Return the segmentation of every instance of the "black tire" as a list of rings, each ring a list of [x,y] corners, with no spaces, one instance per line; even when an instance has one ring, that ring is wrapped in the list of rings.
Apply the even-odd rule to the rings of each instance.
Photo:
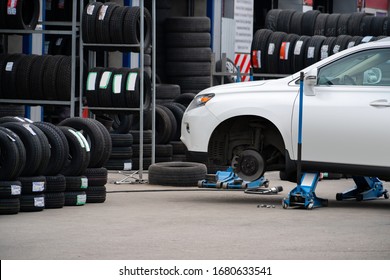
[[[288,34],[285,38],[285,39],[281,46],[280,52],[279,69],[279,73],[284,74],[292,74],[293,72],[293,58],[294,48],[297,41],[299,40],[300,36],[299,36],[295,34]]]
[[[251,47],[251,65],[254,72],[255,73],[265,73],[266,71],[266,60],[267,50],[269,38],[272,34],[273,33],[271,30],[265,29],[259,29],[261,30],[257,30],[254,36]]]
[[[332,51],[332,54],[334,54],[346,49],[348,45],[348,43],[351,39],[352,37],[349,35],[339,35],[336,40],[334,47]]]
[[[287,35],[286,33],[282,32],[274,32],[270,37],[268,43],[268,45],[266,57],[266,67],[267,73],[272,74],[278,74],[279,72],[279,62],[280,48],[282,43]]]
[[[11,130],[4,127],[0,127],[0,167],[0,178],[3,180],[12,180],[20,175],[24,168],[26,161],[26,151],[23,143],[19,136]]]
[[[374,18],[374,16],[369,15],[365,15],[362,19],[360,23],[360,36],[370,36],[371,34],[371,27],[372,21]]]
[[[105,167],[109,170],[132,170],[134,169],[129,167],[132,166],[132,159],[110,159],[106,162]]]
[[[199,48],[167,48],[166,51],[165,56],[167,61],[174,62],[210,62],[211,60],[212,52],[211,48],[207,47],[201,47]]]
[[[18,81],[17,73],[20,68],[23,68],[22,61],[25,56],[24,54],[13,54],[11,55],[7,55],[5,60],[2,62],[7,66],[0,70],[0,76],[2,83],[0,84],[2,92],[2,97],[12,99],[22,98],[18,96],[16,88]]]
[[[199,76],[177,77],[173,77],[173,76],[168,78],[168,82],[179,85],[181,90],[181,92],[198,92],[211,86],[211,77],[209,76]],[[230,75],[229,75],[224,78],[225,82],[226,83],[230,83],[232,78],[236,76]],[[214,85],[219,81],[215,80],[214,80]],[[178,97],[179,96],[174,96],[173,99]],[[220,78],[219,82],[222,79]]]
[[[173,103],[168,103],[164,105],[167,108],[172,112],[175,118],[176,122],[176,132],[172,139],[170,140],[180,140],[181,132],[181,125],[182,119],[185,111],[185,107],[184,110],[181,104],[172,102]]]
[[[45,195],[43,194],[37,194],[35,195],[22,195],[20,198],[20,212],[38,212],[44,210],[45,206]]]
[[[277,31],[285,32],[286,33],[290,33],[290,29],[292,16],[297,12],[294,10],[282,10],[279,14],[277,22]]]
[[[11,9],[10,13],[5,11],[1,17],[5,17],[5,22],[7,29],[13,29],[34,30],[38,22],[40,11],[40,0],[20,0],[18,1],[12,1],[11,7],[8,6],[8,9]]]
[[[57,92],[57,87],[56,80],[58,75],[58,71],[63,59],[64,59],[64,56],[61,56],[58,55],[54,56],[49,56],[44,65],[43,72],[44,70],[42,84],[43,82],[43,96],[45,100],[58,100],[59,98]]]
[[[325,36],[330,37],[336,37],[337,35],[337,31],[338,23],[340,16],[340,14],[329,14],[329,15],[326,21],[325,30]]]
[[[113,120],[112,129],[113,129],[112,133],[119,134],[124,134],[129,133],[130,130],[132,126],[134,117],[133,116],[132,114],[117,114],[115,115],[110,115],[110,116]]]
[[[64,193],[65,197],[65,201],[64,206],[82,206],[86,204],[87,197],[85,191],[81,191],[83,192],[66,192]]]
[[[280,14],[282,10],[278,9],[273,9],[269,11],[268,12],[265,19],[265,29],[268,29],[274,31],[279,31],[277,30],[278,24],[278,19]]]
[[[333,49],[336,41],[336,37],[327,37],[324,41],[321,47],[321,51],[320,58],[321,60],[326,58],[333,54]]]
[[[119,68],[117,69],[113,69],[112,71],[113,75],[112,77],[111,88],[109,89],[110,93],[109,93],[111,97],[112,107],[119,108],[126,107],[126,98],[124,93],[126,89],[127,79],[127,77],[129,73],[129,69],[123,68]]]
[[[32,131],[37,135],[39,139],[39,143],[41,147],[40,149],[41,153],[41,160],[38,166],[37,167],[35,175],[44,175],[44,172],[48,166],[51,155],[51,150],[50,145],[48,139],[44,133],[36,126],[32,123],[28,124],[25,124],[25,128],[29,126]]]
[[[338,21],[337,26],[337,36],[342,35],[347,35],[348,33],[348,29],[349,21],[351,17],[351,14],[341,14]]]
[[[133,136],[131,133],[128,133],[124,134],[110,134],[112,143],[112,147],[131,147],[133,143]]]
[[[143,133],[143,143],[146,144],[151,144],[152,142],[152,131],[150,130],[144,130]],[[130,130],[130,132],[133,136],[133,144],[139,144],[140,142],[140,131],[138,130]]]
[[[100,12],[96,19],[95,23],[96,33],[95,31],[96,39],[96,43],[101,44],[108,44],[111,42],[110,33],[110,24],[112,15],[116,8],[118,8],[118,4],[111,2],[106,2],[108,3],[104,3],[100,10],[105,12]]]
[[[181,104],[187,108],[192,101],[196,95],[195,93],[182,93],[182,94],[175,98],[174,101],[180,104]]]
[[[0,104],[0,117],[9,116],[13,116],[24,117],[25,113],[25,106],[23,105],[18,105],[6,104],[4,105]],[[1,97],[1,92],[0,95]]]
[[[211,72],[211,63],[209,62],[167,62],[166,65],[166,74],[169,76],[210,76]]]
[[[59,123],[60,126],[68,126],[82,132],[85,137],[90,145],[90,159],[88,167],[98,167],[102,160],[102,158],[107,156],[107,146],[106,139],[103,134],[101,130],[97,124],[98,122],[92,119],[84,119],[80,117],[70,118],[66,119]]]
[[[179,85],[175,84],[157,84],[156,87],[156,99],[173,99],[179,96],[181,92],[181,89]]]
[[[37,55],[27,55],[22,58],[21,63],[24,67],[19,67],[17,73],[17,77],[18,81],[16,85],[16,94],[18,98],[25,99],[27,100],[32,98],[31,96],[30,87],[29,82],[30,84],[30,74],[32,67],[32,65],[41,57]]]
[[[166,33],[165,36],[165,43],[166,47],[187,48],[191,48],[204,47],[209,48],[211,44],[211,37],[210,33]]]
[[[295,73],[303,69],[305,64],[305,50],[307,49],[307,45],[311,38],[312,37],[306,36],[301,36],[297,42],[296,42],[294,50],[293,67],[293,72]]]
[[[316,35],[312,37],[308,43],[305,52],[305,67],[307,67],[319,61],[321,57],[321,47],[326,38],[327,37]]]
[[[82,17],[82,38],[85,44],[86,43],[97,43],[96,34],[96,29],[95,25],[100,9],[103,5],[103,3],[99,2],[92,2],[84,9]]]
[[[319,14],[316,19],[314,30],[314,35],[318,35],[325,36],[326,31],[326,27],[327,19],[329,16],[329,14]]]
[[[84,176],[65,176],[66,183],[66,187],[65,192],[76,191],[85,191],[89,186],[89,182],[87,177],[83,175]]]
[[[98,92],[99,84],[101,76],[104,71],[104,67],[97,67],[90,69],[88,74],[86,88],[85,94],[87,101],[88,106],[93,107],[98,107],[100,106],[98,96]]]
[[[104,149],[103,149],[100,161],[97,162],[95,167],[99,168],[104,166],[105,163],[108,159],[111,153],[112,149],[112,143],[110,134],[108,130],[98,121],[94,119],[91,119],[91,120],[100,130],[103,136],[102,139]]]
[[[131,70],[127,76],[126,83],[127,85],[124,92],[125,94],[126,104],[128,108],[141,108],[140,88],[141,84],[140,69],[136,68]],[[144,86],[143,84],[144,92],[143,108],[145,112],[150,109],[151,101],[151,80],[149,75],[144,70]]]
[[[40,138],[36,133],[31,124],[19,123],[5,123],[1,125],[11,130],[18,135],[22,142],[25,148],[26,155],[26,159],[24,167],[20,175],[23,176],[31,176],[36,174],[42,168],[45,163],[42,164],[42,159],[44,155],[48,155],[42,151],[42,146]],[[45,150],[49,148],[48,145],[45,148]]]
[[[46,178],[46,193],[63,192],[65,191],[66,187],[66,180],[64,175],[58,174],[59,175],[51,176],[45,176]]]
[[[131,147],[113,147],[112,150],[110,157],[110,159],[127,159],[132,158],[133,154],[133,148]]]
[[[99,85],[97,89],[96,88],[97,103],[98,103],[100,107],[113,107],[112,100],[112,94],[113,74],[114,68],[105,68],[102,72],[99,78]]]
[[[148,172],[149,184],[165,185],[174,186],[197,186],[198,181],[204,179],[207,173],[207,169],[205,165],[200,163],[186,162],[167,162],[163,163],[159,163],[153,164],[149,167]]]
[[[376,36],[387,35],[387,31],[384,35],[383,28],[383,27],[386,21],[386,29],[387,27],[387,17],[377,16],[376,16],[372,19],[371,23],[370,36]]]
[[[0,198],[16,198],[20,196],[21,194],[21,192],[22,186],[20,181],[0,181]]]
[[[53,193],[45,193],[45,209],[54,209],[63,208],[65,204],[65,197],[64,192],[57,192]]]
[[[112,127],[114,120],[110,117],[106,115],[97,115],[96,114],[95,119],[99,122],[110,132],[112,131]]]
[[[173,153],[173,148],[171,144],[157,144],[155,147],[155,152],[156,158],[172,157]],[[152,152],[152,145],[150,144],[144,144],[143,147],[143,154],[144,158],[151,158]],[[139,158],[140,154],[140,146],[139,144],[135,144],[134,146],[133,144],[133,150],[134,158]]]
[[[181,141],[172,141],[168,143],[172,145],[173,153],[173,155],[180,154],[185,154],[188,150],[184,143]]]
[[[174,116],[170,110],[160,105],[156,105],[156,127],[155,131],[156,135],[156,144],[165,144],[169,142],[175,134],[177,129],[176,125],[176,121]]]
[[[165,20],[164,24],[164,28],[165,32],[210,32],[211,24],[210,19],[207,17],[170,17]]]
[[[42,174],[47,175],[55,175],[59,173],[63,168],[65,164],[67,157],[69,153],[69,146],[66,138],[62,131],[57,127],[51,123],[43,122],[35,122],[34,125],[44,133],[47,138],[50,148],[50,158],[48,159],[48,163],[45,169],[43,169]]]
[[[297,12],[293,14],[291,20],[290,33],[296,34],[298,35],[302,35],[302,24],[303,12]]]
[[[58,100],[66,101],[71,99],[71,87],[72,79],[71,81],[72,67],[71,56],[64,56],[60,63],[59,68],[57,73],[56,84],[56,88],[57,96]],[[75,83],[76,87],[75,88],[75,96],[77,97],[79,94],[79,87],[77,86],[80,82],[80,70],[78,66],[81,62],[80,62],[78,57],[76,57],[76,64]],[[83,85],[86,79],[87,78],[83,77]],[[86,63],[84,62],[84,69],[86,69]]]
[[[22,188],[22,195],[37,194],[45,192],[46,188],[46,177],[44,176],[31,176],[29,177],[18,177],[17,180],[20,181]]]
[[[127,7],[127,12],[124,18],[123,27],[124,35],[124,44],[140,44],[141,37],[139,33],[140,27],[141,14],[140,7],[133,6],[135,7]],[[151,22],[151,16],[148,10],[144,8],[144,49],[148,49],[150,45],[151,41],[151,29],[152,31]],[[134,52],[138,52],[140,48],[130,48],[130,50]]]
[[[43,77],[44,69],[46,61],[52,56],[46,55],[44,55],[39,57],[39,58],[35,60],[31,67],[30,74],[29,79],[28,77],[30,91],[30,95],[31,99],[36,100],[43,100],[44,98]]]
[[[348,30],[347,28],[348,35],[353,36],[360,36],[361,34],[361,30],[360,30],[362,19],[366,16],[365,13],[356,12],[352,14],[348,22]]]
[[[104,186],[90,186],[86,191],[86,197],[87,195],[86,203],[104,203],[106,200],[106,187]]]
[[[20,209],[20,199],[18,198],[0,198],[0,215],[9,214],[15,214],[19,213]]]
[[[87,168],[85,172],[84,171],[84,176],[87,177],[88,181],[88,186],[87,191],[91,188],[89,187],[101,186],[106,185],[108,180],[108,172],[106,168],[102,167],[103,168]]]
[[[132,158],[132,170],[140,170],[140,160],[141,159],[133,157],[135,158]],[[152,164],[152,160],[153,159],[144,157],[143,160],[142,169],[144,170],[148,170],[149,166]],[[157,161],[157,157],[155,160]]]
[[[318,10],[309,10],[304,13],[302,19],[302,35],[312,36],[314,35],[316,19],[320,13]]]
[[[115,44],[123,44],[124,42],[124,30],[123,32],[124,27],[123,22],[127,11],[126,7],[117,6],[113,11],[110,20],[109,25],[109,29],[110,43]]]
[[[86,169],[89,163],[90,157],[90,152],[86,148],[85,143],[81,139],[76,129],[70,127],[60,126],[59,127],[64,134],[68,142],[69,148],[69,154],[64,166],[60,173],[66,176],[77,176],[82,174]]]
[[[361,43],[363,39],[363,37],[361,36],[353,36],[349,41],[347,45],[347,48],[350,48],[357,45],[361,44]]]

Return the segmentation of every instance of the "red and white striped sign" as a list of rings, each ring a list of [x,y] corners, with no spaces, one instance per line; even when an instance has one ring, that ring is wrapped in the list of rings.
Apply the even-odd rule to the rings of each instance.
[[[240,67],[240,72],[243,73],[250,73],[250,69],[251,63],[250,65],[251,59],[250,54],[238,53],[236,53],[235,56],[235,62],[234,60],[235,65]],[[250,80],[250,76],[242,76],[241,79],[241,81],[248,81]]]

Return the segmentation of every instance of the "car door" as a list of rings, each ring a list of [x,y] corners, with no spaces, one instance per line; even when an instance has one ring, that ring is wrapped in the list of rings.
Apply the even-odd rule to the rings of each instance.
[[[342,58],[318,69],[317,82],[311,89],[313,95],[304,95],[303,108],[302,153],[302,160],[327,164],[340,164],[390,167],[390,49],[373,49],[359,52]],[[295,101],[293,125],[297,127],[298,113],[298,101]],[[296,146],[297,140],[297,128],[293,128],[293,140]]]

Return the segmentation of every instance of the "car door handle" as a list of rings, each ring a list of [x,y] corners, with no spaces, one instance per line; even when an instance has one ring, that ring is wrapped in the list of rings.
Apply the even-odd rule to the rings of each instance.
[[[370,106],[379,107],[390,107],[390,102],[387,101],[389,100],[383,99],[379,99],[381,100],[376,100],[371,102],[370,105]]]

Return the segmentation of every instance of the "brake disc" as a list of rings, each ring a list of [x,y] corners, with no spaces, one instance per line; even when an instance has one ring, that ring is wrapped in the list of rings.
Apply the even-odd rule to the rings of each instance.
[[[260,153],[255,150],[243,150],[240,154],[235,156],[232,160],[232,166],[233,170],[237,176],[246,181],[254,181],[262,177],[265,171],[265,163],[263,158]]]

